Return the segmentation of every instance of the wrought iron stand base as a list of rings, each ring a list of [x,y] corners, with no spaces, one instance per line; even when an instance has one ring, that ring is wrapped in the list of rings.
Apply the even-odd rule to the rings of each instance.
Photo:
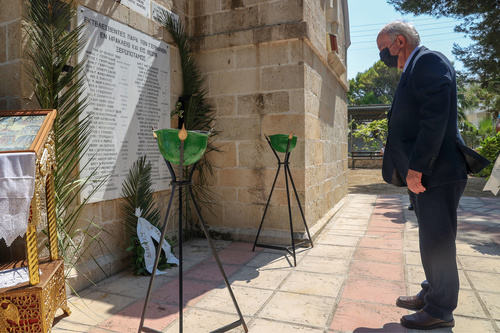
[[[259,247],[285,251],[293,257],[294,262],[294,266],[296,266],[296,247],[305,247],[308,243],[312,249],[313,243],[309,231],[296,188],[290,171],[289,164],[290,150],[289,152],[290,142],[290,138],[289,140],[284,162],[281,161],[276,151],[272,145],[267,135],[266,138],[278,161],[278,168],[264,212],[261,221],[253,246],[252,251],[254,251],[255,247]],[[289,217],[291,240],[291,246],[278,245],[274,245],[258,243],[258,240],[264,221],[270,202],[277,179],[281,169],[281,165],[284,165],[285,178],[287,197]],[[308,238],[300,242],[296,243],[294,237],[292,218],[289,184],[289,179],[292,186],[301,214]]]

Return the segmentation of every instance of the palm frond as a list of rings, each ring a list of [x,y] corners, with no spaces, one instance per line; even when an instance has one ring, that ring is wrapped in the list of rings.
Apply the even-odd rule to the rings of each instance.
[[[130,237],[130,247],[126,250],[132,253],[132,264],[135,275],[145,275],[150,274],[146,269],[143,257],[144,251],[137,235],[137,222],[138,218],[135,214],[136,207],[141,209],[141,216],[157,228],[159,228],[160,215],[160,211],[154,199],[154,191],[152,187],[151,171],[152,167],[146,156],[141,156],[132,166],[127,177],[122,185],[122,192],[120,204],[122,218],[123,218],[126,230]],[[162,251],[159,267],[161,269],[169,266],[166,262],[165,254]],[[166,241],[169,241],[166,236]]]
[[[82,116],[87,104],[87,98],[84,94],[84,80],[83,73],[85,61],[75,62],[77,55],[85,43],[82,34],[84,28],[83,24],[71,29],[71,23],[78,12],[74,1],[46,0],[24,0],[26,11],[26,18],[27,54],[29,62],[24,65],[33,82],[35,96],[42,109],[57,109],[57,114],[53,127],[55,139],[55,151],[57,167],[54,173],[54,181],[56,204],[56,213],[59,248],[68,268],[75,268],[82,255],[90,249],[92,243],[104,248],[99,236],[104,230],[98,228],[99,232],[95,235],[90,235],[89,228],[96,225],[90,220],[87,228],[79,228],[81,214],[84,206],[103,183],[103,179],[95,179],[96,170],[92,170],[89,178],[80,179],[81,171],[89,165],[80,165],[81,157],[86,153],[90,135],[90,118]],[[91,182],[95,183],[94,191],[79,204],[78,198],[83,185]],[[68,65],[72,65],[72,70],[66,71]]]

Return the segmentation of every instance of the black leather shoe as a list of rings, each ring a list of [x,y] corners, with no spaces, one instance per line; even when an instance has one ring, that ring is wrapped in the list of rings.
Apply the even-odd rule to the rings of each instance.
[[[413,211],[414,209],[413,205],[410,203],[409,207],[408,205],[408,210]]]
[[[454,327],[455,323],[454,320],[450,321],[447,321],[437,318],[431,316],[421,309],[420,311],[410,315],[406,315],[401,318],[401,324],[405,327],[412,329],[427,330],[446,327]]]
[[[403,308],[413,310],[421,310],[426,304],[426,303],[418,298],[418,296],[401,296],[397,298],[396,304],[397,306]]]

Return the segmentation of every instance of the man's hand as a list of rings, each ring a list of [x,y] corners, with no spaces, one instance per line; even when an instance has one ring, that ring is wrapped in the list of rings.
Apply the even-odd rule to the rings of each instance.
[[[421,181],[422,177],[422,173],[409,169],[408,172],[406,180],[409,190],[416,194],[419,194],[425,191],[427,189],[422,185]]]

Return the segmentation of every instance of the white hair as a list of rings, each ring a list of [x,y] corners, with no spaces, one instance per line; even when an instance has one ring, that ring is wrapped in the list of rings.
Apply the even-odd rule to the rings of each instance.
[[[385,25],[379,32],[378,36],[384,34],[388,36],[392,39],[396,39],[398,35],[403,35],[406,39],[408,43],[414,47],[420,46],[420,37],[417,31],[413,25],[408,22],[398,21],[394,21]]]

